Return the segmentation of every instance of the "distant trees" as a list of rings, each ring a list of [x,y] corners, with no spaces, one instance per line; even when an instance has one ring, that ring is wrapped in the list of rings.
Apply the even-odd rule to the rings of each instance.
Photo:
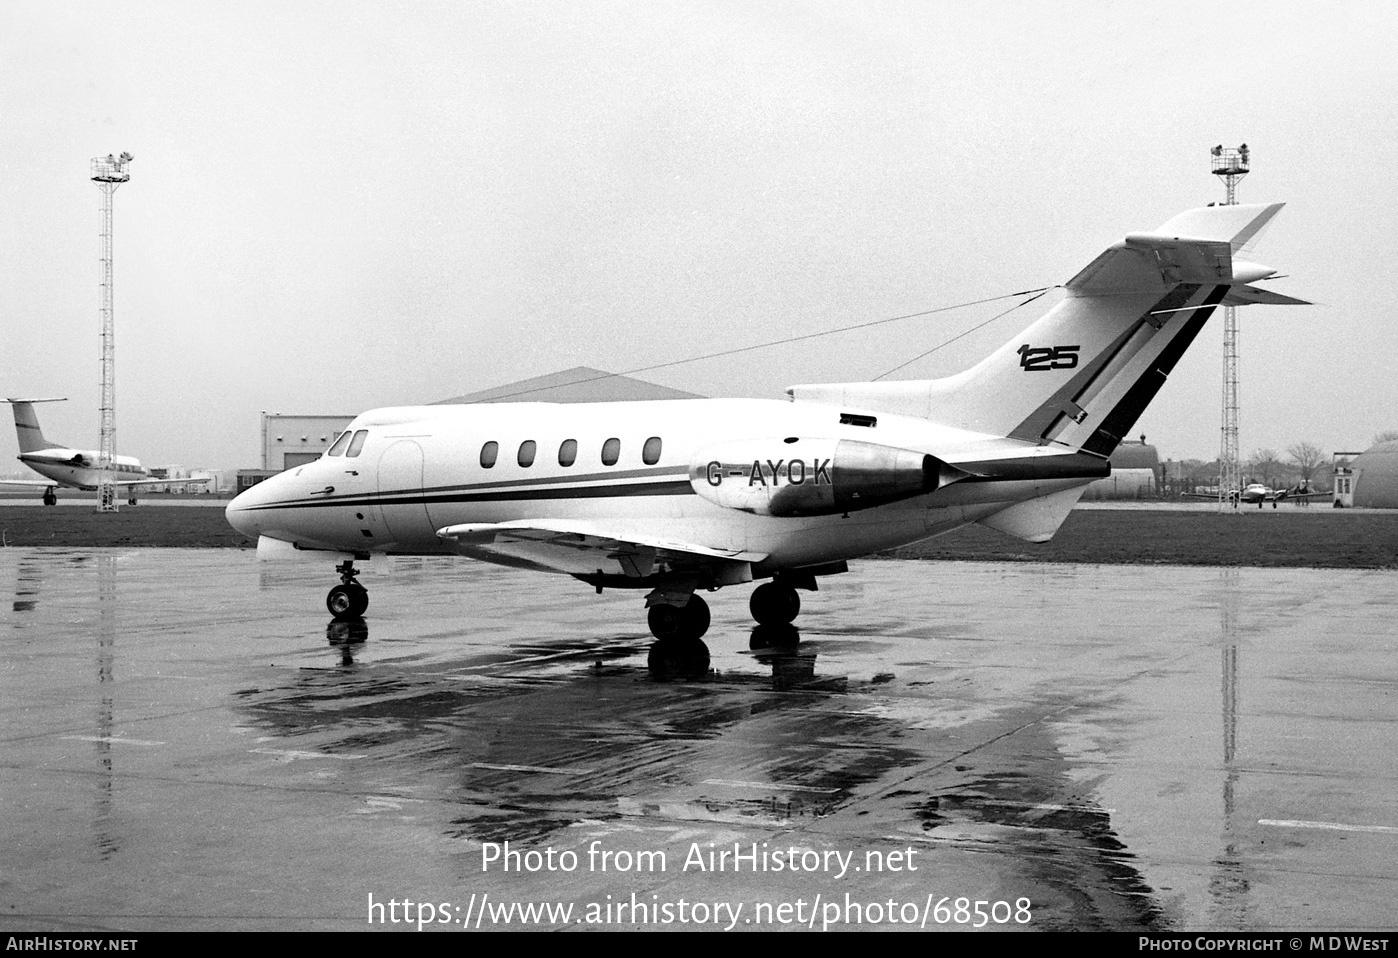
[[[1284,456],[1274,449],[1265,447],[1257,449],[1243,462],[1244,482],[1260,482],[1279,490],[1301,486],[1314,492],[1326,492],[1331,486],[1331,457],[1320,443],[1304,440],[1288,446]],[[1166,495],[1216,488],[1220,471],[1219,460],[1186,459],[1167,463],[1168,469],[1162,469]],[[1398,439],[1398,430],[1379,433],[1374,439],[1375,443]],[[1332,465],[1343,465],[1339,460]]]
[[[1398,440],[1398,430],[1386,430],[1376,434],[1373,439],[1373,444],[1377,444],[1389,441]]]
[[[1287,451],[1290,461],[1296,465],[1300,472],[1300,483],[1307,488],[1311,488],[1312,478],[1324,463],[1326,458],[1322,449],[1318,444],[1307,441],[1301,441],[1290,446]]]
[[[1281,474],[1284,467],[1279,458],[1276,450],[1268,448],[1260,448],[1253,453],[1248,462],[1247,466],[1253,480],[1262,482],[1269,486],[1277,486],[1277,477]]]

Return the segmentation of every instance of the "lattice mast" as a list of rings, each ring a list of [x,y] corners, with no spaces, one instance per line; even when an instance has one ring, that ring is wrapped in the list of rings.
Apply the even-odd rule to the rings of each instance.
[[[108,156],[91,159],[91,178],[102,192],[100,241],[101,251],[100,271],[101,369],[100,439],[98,469],[99,512],[116,512],[118,489],[115,472],[114,302],[113,287],[113,194],[118,187],[129,180],[128,165],[133,158],[131,154],[124,152],[118,157]]]
[[[1239,441],[1239,391],[1237,307],[1224,306],[1224,343],[1221,442],[1219,460],[1218,503],[1220,512],[1230,505],[1235,509],[1239,507],[1242,484]],[[1236,205],[1236,186],[1249,171],[1249,149],[1244,143],[1236,149],[1216,146],[1211,150],[1212,173],[1222,179],[1226,189],[1226,205]]]

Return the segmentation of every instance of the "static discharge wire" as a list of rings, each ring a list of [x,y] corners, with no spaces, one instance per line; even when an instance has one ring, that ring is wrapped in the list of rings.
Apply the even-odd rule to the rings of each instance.
[[[1020,291],[832,329],[680,359],[634,368],[620,372],[605,373],[567,383],[567,385],[579,385],[611,378],[630,375],[763,349],[792,343],[950,311],[1022,296],[1030,297],[989,319],[945,341],[916,357],[876,377],[876,381],[992,323],[1013,311],[1039,298],[1058,286],[1054,285],[1035,289]],[[538,391],[537,387],[491,397],[496,401],[508,399]]]
[[[1013,296],[1034,294],[1027,299],[1015,304],[983,322],[948,339],[915,357],[900,364],[875,377],[872,381],[878,381],[914,363],[964,337],[981,329],[1002,318],[1012,312],[1040,298],[1050,290],[1057,287],[1046,287],[1039,290],[1032,290],[1009,295]]]

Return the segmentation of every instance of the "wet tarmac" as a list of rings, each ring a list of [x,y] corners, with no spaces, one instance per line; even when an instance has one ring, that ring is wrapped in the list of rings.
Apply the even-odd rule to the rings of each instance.
[[[190,929],[571,929],[966,928],[1052,930],[1390,930],[1398,880],[1397,572],[867,561],[804,597],[799,636],[752,632],[744,589],[715,593],[706,650],[654,656],[638,593],[594,594],[574,581],[453,560],[375,560],[362,566],[372,601],[364,623],[331,623],[323,607],[330,567],[258,563],[251,554],[211,550],[90,551],[6,548],[0,557],[0,745],[0,930],[103,931]]]

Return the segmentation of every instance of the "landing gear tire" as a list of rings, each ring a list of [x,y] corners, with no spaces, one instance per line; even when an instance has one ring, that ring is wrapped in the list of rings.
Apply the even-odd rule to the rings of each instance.
[[[755,621],[763,625],[783,625],[791,623],[800,612],[800,599],[795,589],[778,582],[770,582],[758,586],[753,592],[750,599],[750,611]]]
[[[58,500],[55,491],[52,489],[47,489],[42,496],[42,502],[44,506],[55,506]]]
[[[648,625],[653,635],[659,640],[680,639],[698,639],[706,633],[711,621],[710,611],[705,601],[699,595],[692,595],[684,607],[666,604],[658,604],[650,607],[648,611]]]
[[[367,590],[356,582],[350,582],[336,586],[329,591],[326,601],[327,609],[337,621],[361,617],[369,604]]]

